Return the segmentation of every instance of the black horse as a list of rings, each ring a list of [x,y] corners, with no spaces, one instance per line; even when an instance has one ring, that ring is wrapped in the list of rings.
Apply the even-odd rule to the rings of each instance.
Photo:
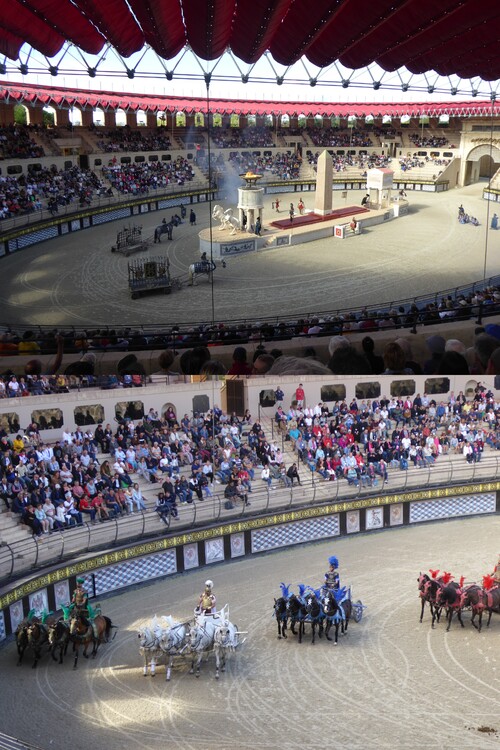
[[[62,618],[49,625],[48,631],[49,645],[53,660],[57,661],[56,653],[59,649],[59,664],[63,664],[63,656],[66,655],[70,638],[70,623]]]
[[[174,226],[173,222],[165,222],[155,228],[154,233],[154,243],[161,243],[161,238],[163,234],[167,234],[167,239],[172,241],[173,237],[173,226]]]
[[[278,639],[284,638],[285,640],[287,637],[286,633],[287,627],[288,616],[287,607],[287,600],[283,597],[279,597],[278,599],[274,598],[274,616],[276,617],[278,628]]]
[[[306,622],[311,623],[312,635],[312,643],[314,646],[316,633],[316,628],[318,628],[318,634],[321,639],[324,629],[324,620],[325,616],[320,599],[320,592],[309,588],[306,592],[304,597],[306,612],[307,613],[305,618],[300,624],[303,631]]]
[[[341,629],[342,635],[346,633],[352,613],[352,604],[351,600],[347,595],[345,587],[337,591],[327,590],[324,594],[322,600],[323,610],[326,620],[325,634],[327,639],[331,641],[332,639],[329,634],[333,625],[335,628],[335,633],[334,642],[337,646],[338,640],[339,629]]]
[[[288,618],[290,621],[290,627],[292,634],[297,635],[295,626],[298,622],[299,626],[298,637],[299,643],[301,643],[304,629],[303,624],[307,615],[306,607],[304,601],[292,592],[287,602],[287,608]]]

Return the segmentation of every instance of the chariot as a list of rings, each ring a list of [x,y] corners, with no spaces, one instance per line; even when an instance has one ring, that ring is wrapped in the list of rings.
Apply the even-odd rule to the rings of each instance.
[[[135,224],[124,228],[120,231],[117,234],[116,244],[111,247],[111,252],[118,252],[128,257],[132,254],[140,251],[147,250],[151,243],[151,239],[143,239],[142,234],[142,227]]]

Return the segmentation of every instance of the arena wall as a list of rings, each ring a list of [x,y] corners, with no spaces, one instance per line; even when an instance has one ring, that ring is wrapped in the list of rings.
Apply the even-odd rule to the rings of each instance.
[[[217,404],[225,411],[236,411],[240,416],[249,408],[255,420],[261,416],[274,417],[274,391],[279,382],[285,394],[285,403],[291,403],[299,381],[303,383],[306,395],[306,404],[314,405],[321,401],[331,405],[335,400],[370,399],[382,396],[402,396],[429,393],[437,400],[448,400],[450,392],[458,393],[462,391],[470,398],[479,381],[472,376],[429,377],[425,376],[332,376],[313,375],[245,378],[229,377],[225,380],[195,382],[197,377],[190,378],[193,382],[164,385],[149,385],[139,388],[120,388],[109,390],[97,388],[86,388],[66,393],[4,399],[0,402],[0,426],[13,436],[34,421],[39,425],[42,439],[53,442],[61,438],[64,428],[73,431],[76,426],[95,425],[99,422],[115,425],[117,419],[128,417],[135,420],[140,419],[152,408],[163,414],[169,404],[181,418],[185,413],[206,412]],[[228,398],[228,383],[240,382],[237,403]],[[495,389],[493,376],[483,376],[479,379],[490,389]],[[41,415],[49,426],[44,430]]]

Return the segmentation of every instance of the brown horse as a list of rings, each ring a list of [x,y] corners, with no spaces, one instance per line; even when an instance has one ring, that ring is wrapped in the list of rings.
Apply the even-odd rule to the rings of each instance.
[[[487,628],[490,624],[491,618],[493,613],[500,614],[500,586],[498,585],[485,591],[485,608],[488,614]]]
[[[458,583],[451,581],[449,583],[441,585],[437,592],[434,613],[438,607],[440,612],[443,607],[446,611],[447,626],[446,631],[449,632],[454,613],[456,613],[462,629],[464,626],[461,615],[462,605],[462,589]],[[435,617],[433,614],[433,625]]]
[[[480,632],[481,632],[483,612],[486,606],[485,599],[485,593],[482,587],[477,584],[472,584],[463,589],[461,599],[461,606],[463,609],[470,608],[472,613],[471,624]],[[475,620],[476,616],[478,619],[478,624],[476,625]]]
[[[21,665],[23,659],[24,653],[29,646],[28,632],[30,624],[29,620],[26,617],[17,627],[15,634],[16,643],[18,655],[18,659],[17,666]]]
[[[442,578],[437,578],[436,576],[439,571],[430,571],[434,574],[432,578],[425,573],[419,573],[418,584],[419,595],[421,599],[421,606],[420,623],[422,623],[424,614],[425,604],[428,603],[429,605],[432,618],[432,627],[434,627],[434,623],[435,621],[439,622],[441,610],[436,604],[436,597],[438,592],[442,585]]]
[[[51,652],[53,660],[57,661],[56,653],[59,649],[59,664],[63,664],[63,656],[66,654],[70,638],[70,623],[64,619],[60,618],[59,620],[51,622],[48,627],[49,649]]]
[[[83,654],[84,658],[88,658],[87,651],[89,644],[92,643],[92,650],[91,657],[95,658],[100,643],[107,642],[111,633],[111,629],[117,627],[112,625],[110,618],[100,615],[96,615],[92,622],[81,612],[74,611],[70,623],[70,639],[73,643],[74,659],[74,669],[77,668],[80,645],[84,646]]]
[[[29,646],[34,650],[34,662],[32,666],[35,669],[41,656],[41,650],[43,645],[48,643],[48,630],[46,625],[42,622],[38,621],[38,619],[34,619],[28,628],[28,640]]]

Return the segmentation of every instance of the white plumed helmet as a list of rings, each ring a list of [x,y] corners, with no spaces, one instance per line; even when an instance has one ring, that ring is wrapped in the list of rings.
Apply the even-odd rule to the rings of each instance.
[[[205,586],[211,588],[213,587],[213,582],[211,580],[207,580],[206,582],[205,580]]]

